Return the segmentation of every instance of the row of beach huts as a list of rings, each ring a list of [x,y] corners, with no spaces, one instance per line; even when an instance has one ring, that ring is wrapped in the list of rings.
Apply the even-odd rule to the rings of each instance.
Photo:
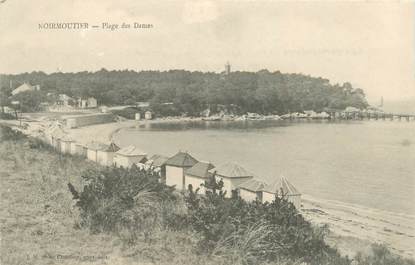
[[[226,193],[226,197],[238,196],[247,201],[272,202],[276,196],[285,196],[298,209],[300,209],[301,203],[301,194],[286,178],[282,177],[276,180],[272,183],[268,183],[255,176],[254,174],[236,163],[224,163],[217,166],[209,162],[199,161],[187,152],[179,152],[172,157],[168,157],[160,155],[155,155],[148,157],[146,153],[132,145],[121,148],[112,142],[107,144],[96,142],[91,142],[87,144],[82,144],[77,142],[70,138],[59,125],[54,125],[44,132],[45,141],[61,153],[82,156],[103,166],[130,167],[134,164],[140,167],[153,170],[159,174],[162,181],[169,186],[173,186],[178,190],[184,191],[191,185],[194,190],[199,188],[199,194],[205,194],[204,182],[213,176],[218,180],[223,180],[223,189]]]

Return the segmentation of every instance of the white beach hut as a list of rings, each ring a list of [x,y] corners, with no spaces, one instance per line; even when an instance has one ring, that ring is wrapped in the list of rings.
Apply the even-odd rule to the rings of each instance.
[[[60,149],[61,153],[66,154],[70,154],[71,152],[71,146],[72,142],[74,142],[68,135],[64,135],[64,136],[60,138]]]
[[[152,118],[152,112],[150,111],[146,111],[144,114],[144,118],[147,120],[151,120]]]
[[[185,171],[185,189],[188,189],[190,184],[191,185],[194,191],[199,188],[199,194],[205,194],[205,189],[204,185],[205,181],[209,178],[212,173],[208,172],[214,168],[214,165],[208,162],[198,162],[192,167]]]
[[[214,174],[217,180],[222,180],[224,184],[223,191],[226,191],[226,196],[231,197],[241,183],[245,182],[249,179],[253,178],[253,174],[245,169],[241,166],[235,163],[226,163],[208,171]]]
[[[183,190],[185,189],[185,171],[190,168],[194,166],[198,161],[196,159],[186,152],[179,152],[170,158],[165,162],[166,178],[166,185],[171,186],[175,186],[176,189]]]
[[[70,151],[72,155],[79,155],[85,157],[87,157],[87,147],[84,145],[80,143],[74,141],[72,142],[71,143],[71,151]]]
[[[284,197],[290,202],[298,209],[300,209],[301,205],[301,194],[285,177],[281,177],[280,179],[275,181],[273,184],[269,185],[264,189],[263,194],[263,202],[267,201],[270,202],[274,200],[275,196]]]
[[[146,163],[154,172],[158,173],[163,183],[165,183],[165,167],[164,165],[165,163],[169,158],[165,156],[156,154],[151,157],[150,158]]]
[[[147,160],[147,154],[136,147],[132,145],[122,148],[115,153],[114,158],[114,165],[117,167],[121,167],[121,166],[126,168],[130,167],[134,164],[141,163],[145,163]]]
[[[51,142],[54,149],[60,152],[61,151],[61,147],[60,140],[61,138],[65,137],[66,134],[64,132],[61,128],[58,128],[54,129],[51,135]]]
[[[113,165],[113,159],[115,152],[116,152],[121,149],[116,145],[113,143],[109,144],[109,145],[101,143],[95,142],[91,142],[91,143],[87,145],[87,158],[92,161],[96,162],[104,166],[109,166]]]
[[[264,189],[268,186],[268,184],[264,182],[254,178],[253,178],[239,184],[237,188],[239,196],[246,201],[251,202],[257,200],[261,202],[263,202],[263,193]]]

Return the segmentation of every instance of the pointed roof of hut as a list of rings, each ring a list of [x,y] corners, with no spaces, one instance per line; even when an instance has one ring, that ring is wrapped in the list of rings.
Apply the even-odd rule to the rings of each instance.
[[[165,156],[156,154],[154,155],[150,158],[150,161],[152,161],[152,166],[157,167],[161,167],[169,158]]]
[[[63,129],[57,126],[52,128],[51,128],[49,132],[52,137],[57,138],[63,138],[66,134],[63,130]]]
[[[111,152],[116,152],[120,150],[120,147],[118,146],[113,142],[111,142],[107,147],[107,148],[102,151]]]
[[[178,152],[177,154],[170,158],[165,162],[165,165],[167,165],[179,167],[191,167],[195,165],[198,161],[196,159],[186,152]]]
[[[186,171],[186,174],[192,176],[194,176],[202,178],[208,178],[209,174],[210,174],[209,170],[212,170],[214,167],[214,165],[208,162],[198,162],[192,167]]]
[[[267,185],[263,190],[271,193],[278,194],[284,193],[282,194],[290,196],[297,195],[301,195],[301,193],[286,179],[283,175],[279,180],[273,181],[275,182],[270,185]]]
[[[61,141],[68,142],[74,142],[74,141],[69,135],[65,134],[60,138]]]
[[[238,185],[238,188],[240,188],[255,192],[263,191],[267,186],[268,185],[266,182],[253,178],[252,178]]]
[[[136,147],[136,146],[131,145],[120,149],[116,152],[118,155],[129,156],[146,156],[147,154],[141,150]]]
[[[253,174],[241,166],[235,163],[229,162],[231,163],[227,163],[220,165],[214,169],[210,170],[211,174],[212,173],[216,172],[217,175],[228,178],[242,178],[253,177]]]
[[[90,149],[98,151],[111,152],[116,152],[121,149],[116,145],[116,144],[112,142],[109,144],[104,144],[99,142],[95,142],[93,141],[87,144],[87,148]]]

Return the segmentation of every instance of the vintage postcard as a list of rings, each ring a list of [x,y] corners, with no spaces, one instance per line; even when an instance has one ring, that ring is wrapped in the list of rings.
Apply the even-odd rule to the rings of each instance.
[[[415,2],[404,1],[153,0],[144,1],[74,0],[1,0],[0,5],[0,265],[100,264],[231,265],[415,265]]]

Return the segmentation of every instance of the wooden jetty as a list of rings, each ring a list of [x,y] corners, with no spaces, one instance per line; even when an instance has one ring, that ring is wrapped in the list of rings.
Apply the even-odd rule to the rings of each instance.
[[[332,110],[328,111],[325,111],[330,115],[330,119],[351,120],[392,120],[390,121],[396,120],[400,121],[402,120],[411,121],[415,121],[415,114],[403,114],[391,113],[375,112],[353,111],[345,111]]]

